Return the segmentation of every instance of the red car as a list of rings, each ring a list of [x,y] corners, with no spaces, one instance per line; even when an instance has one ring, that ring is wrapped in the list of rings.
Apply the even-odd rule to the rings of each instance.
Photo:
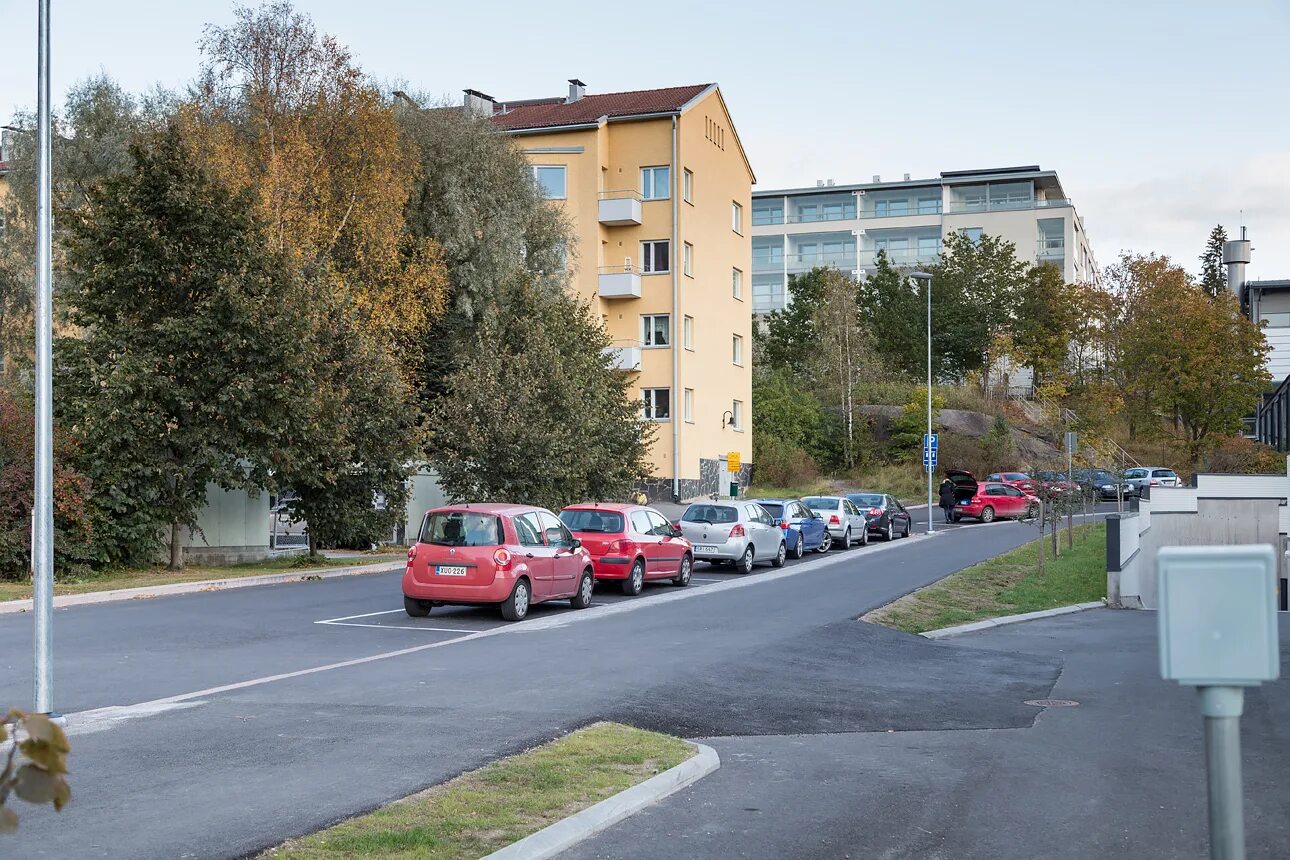
[[[988,475],[986,481],[1002,483],[1017,487],[1029,495],[1036,495],[1040,483],[1023,472],[1003,472]]]
[[[998,518],[1021,518],[1037,516],[1039,508],[1038,499],[1015,486],[1000,482],[978,482],[970,472],[959,470],[949,470],[946,475],[955,485],[956,504],[950,518],[957,523],[962,517],[974,518],[988,524]]]
[[[595,582],[591,555],[551,511],[537,507],[508,504],[460,504],[433,509],[426,514],[416,543],[410,550],[402,585],[406,613],[413,617],[426,617],[435,605],[497,605],[506,621],[523,620],[532,604],[567,598],[577,610],[590,605]]]
[[[595,578],[599,580],[619,580],[623,594],[638,595],[645,581],[668,579],[681,588],[689,584],[694,556],[691,545],[663,515],[653,508],[627,504],[592,503],[568,506],[560,514],[560,519],[582,543],[593,559]]]

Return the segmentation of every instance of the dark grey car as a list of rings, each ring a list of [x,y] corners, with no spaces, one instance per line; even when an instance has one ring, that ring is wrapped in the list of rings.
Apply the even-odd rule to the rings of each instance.
[[[863,491],[848,494],[846,498],[855,504],[866,516],[869,532],[882,537],[886,540],[892,540],[898,537],[908,537],[912,528],[912,517],[899,501],[890,495]]]

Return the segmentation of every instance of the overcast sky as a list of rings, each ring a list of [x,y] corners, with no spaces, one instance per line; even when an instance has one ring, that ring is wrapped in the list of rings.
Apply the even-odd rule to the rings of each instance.
[[[298,0],[296,6],[349,47],[372,76],[456,99],[466,86],[509,100],[561,94],[569,77],[581,77],[595,93],[710,81],[719,82],[762,188],[809,185],[824,177],[846,182],[1002,166],[1032,164],[1056,170],[1082,216],[1103,267],[1125,250],[1166,253],[1194,271],[1208,231],[1220,221],[1234,235],[1243,216],[1255,248],[1250,277],[1290,277],[1290,5],[1281,0],[1243,0],[1239,3],[1084,0],[1076,3],[915,0],[703,3],[662,0],[647,4],[532,2],[427,3],[408,0]],[[55,103],[73,82],[103,70],[132,90],[183,86],[195,73],[202,24],[232,20],[228,1],[53,0]],[[0,117],[35,104],[35,1],[5,3],[5,56],[0,68]]]

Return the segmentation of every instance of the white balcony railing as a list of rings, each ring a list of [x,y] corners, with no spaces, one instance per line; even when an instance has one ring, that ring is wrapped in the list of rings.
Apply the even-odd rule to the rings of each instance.
[[[607,226],[639,226],[642,222],[642,200],[640,195],[633,191],[610,191],[601,193],[598,203],[598,219],[601,224]]]
[[[607,348],[603,351],[611,360],[611,369],[627,372],[637,372],[641,371],[642,353],[642,348],[639,341],[623,341]]]
[[[622,266],[603,267],[598,270],[598,295],[604,299],[633,299],[642,297],[641,276],[641,269],[626,261]]]

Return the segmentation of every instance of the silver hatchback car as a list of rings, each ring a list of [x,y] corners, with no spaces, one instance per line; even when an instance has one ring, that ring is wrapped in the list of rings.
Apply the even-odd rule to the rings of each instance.
[[[837,496],[815,496],[803,498],[803,501],[809,509],[823,517],[832,536],[834,548],[850,549],[854,540],[862,546],[867,545],[869,526],[866,515],[848,498]]]
[[[683,536],[692,544],[694,560],[716,564],[732,563],[739,573],[751,573],[755,561],[768,561],[775,567],[783,567],[787,557],[787,546],[784,533],[771,515],[757,503],[733,500],[729,501],[696,502],[690,505],[679,520]]]

